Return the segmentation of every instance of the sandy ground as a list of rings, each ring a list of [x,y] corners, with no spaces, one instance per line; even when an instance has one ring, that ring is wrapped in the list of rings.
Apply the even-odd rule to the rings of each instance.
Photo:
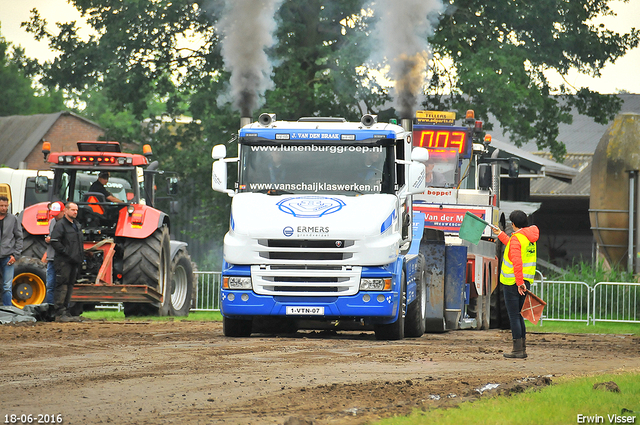
[[[445,406],[498,393],[518,392],[527,387],[547,385],[560,375],[577,375],[640,369],[640,338],[632,336],[547,334],[528,334],[528,359],[515,361],[502,358],[503,351],[509,348],[510,334],[503,331],[460,331],[390,342],[376,341],[372,333],[346,332],[337,333],[300,331],[292,337],[255,335],[250,338],[227,338],[223,336],[221,322],[94,322],[80,323],[43,323],[0,326],[0,420],[10,415],[32,415],[35,423],[39,415],[61,415],[65,424],[211,424],[358,424],[384,417],[408,413],[413,409]],[[496,389],[479,392],[488,384],[500,384]]]

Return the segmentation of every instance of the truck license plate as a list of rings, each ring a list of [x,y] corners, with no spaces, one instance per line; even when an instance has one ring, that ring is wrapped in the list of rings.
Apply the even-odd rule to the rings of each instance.
[[[324,307],[300,307],[286,306],[286,314],[289,315],[324,315]]]

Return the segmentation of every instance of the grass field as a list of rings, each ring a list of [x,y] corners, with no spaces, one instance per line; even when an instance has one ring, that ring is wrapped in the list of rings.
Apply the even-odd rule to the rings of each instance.
[[[599,322],[588,325],[584,322],[545,321],[542,324],[534,325],[527,321],[527,332],[542,333],[577,333],[600,334],[625,334],[640,335],[640,323]]]
[[[100,309],[95,311],[90,311],[82,313],[82,316],[95,320],[120,321],[147,321],[151,320],[158,321],[222,321],[222,315],[218,312],[192,312],[186,317],[154,317],[150,316],[132,317],[125,318],[124,312],[113,310],[104,310]]]
[[[593,423],[637,423],[640,415],[640,372],[616,375],[604,375],[576,378],[559,378],[557,383],[537,391],[528,391],[517,395],[488,398],[471,403],[463,403],[452,409],[435,409],[424,412],[419,410],[407,417],[389,418],[375,423],[379,425],[457,424],[498,424],[521,425]],[[593,388],[593,384],[614,381],[621,390],[617,393]],[[624,422],[616,422],[616,418],[625,418]],[[582,423],[578,415],[584,415]]]

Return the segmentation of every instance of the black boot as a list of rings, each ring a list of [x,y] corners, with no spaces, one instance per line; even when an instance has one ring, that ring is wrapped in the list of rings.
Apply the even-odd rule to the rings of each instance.
[[[513,339],[513,349],[511,353],[505,353],[502,355],[506,358],[520,358],[522,359],[527,358],[526,350],[524,345],[525,343],[523,338],[518,339]]]

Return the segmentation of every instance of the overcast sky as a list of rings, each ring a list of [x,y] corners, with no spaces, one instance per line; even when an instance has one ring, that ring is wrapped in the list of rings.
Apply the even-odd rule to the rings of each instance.
[[[27,56],[36,58],[42,61],[53,58],[53,52],[49,51],[45,42],[37,42],[19,26],[21,22],[28,20],[30,10],[36,8],[49,23],[52,31],[54,22],[66,22],[76,19],[80,25],[82,18],[78,11],[65,0],[0,0],[0,32],[7,40],[25,48]],[[640,48],[636,48],[615,63],[604,68],[601,78],[594,79],[575,72],[570,73],[567,82],[577,87],[586,86],[601,93],[615,93],[621,90],[640,95]],[[610,4],[618,16],[601,19],[609,29],[620,32],[627,31],[633,26],[640,27],[640,0],[630,0],[628,4],[620,1],[614,1]],[[554,83],[561,81],[549,75]],[[85,36],[89,34],[88,30],[80,34]]]

